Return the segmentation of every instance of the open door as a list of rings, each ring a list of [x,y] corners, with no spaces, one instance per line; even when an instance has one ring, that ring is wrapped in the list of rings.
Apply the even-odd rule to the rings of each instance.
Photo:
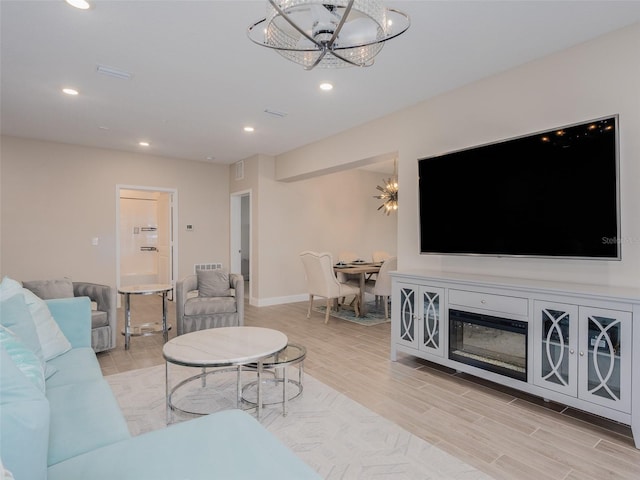
[[[158,189],[149,187],[117,185],[117,193],[117,283],[118,287],[142,284],[166,284],[175,285],[176,263],[174,257],[176,246],[176,211],[177,194],[176,190]],[[168,298],[173,301],[173,292],[169,292]]]

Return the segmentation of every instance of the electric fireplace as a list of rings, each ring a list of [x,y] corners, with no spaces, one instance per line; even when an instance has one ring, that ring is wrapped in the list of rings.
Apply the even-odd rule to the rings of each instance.
[[[453,360],[526,382],[527,378],[527,352],[528,322],[450,309],[449,314],[449,358]]]

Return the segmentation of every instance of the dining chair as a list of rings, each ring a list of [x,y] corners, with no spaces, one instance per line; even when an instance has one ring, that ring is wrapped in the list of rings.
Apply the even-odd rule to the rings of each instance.
[[[375,295],[376,298],[381,297],[384,303],[385,311],[385,319],[389,319],[389,313],[388,309],[389,301],[392,291],[391,277],[388,273],[397,269],[397,257],[390,257],[382,263],[382,265],[376,279],[365,283],[365,292]]]
[[[307,318],[310,318],[314,296],[326,298],[326,307],[325,324],[328,323],[329,316],[331,308],[331,300],[336,299],[336,309],[340,306],[339,300],[350,295],[354,295],[355,299],[354,307],[357,315],[359,315],[359,304],[358,302],[360,291],[359,287],[339,282],[334,271],[334,262],[331,254],[327,252],[321,253],[309,251],[305,251],[299,254],[304,267],[307,281],[309,296],[309,305]]]
[[[345,263],[352,263],[358,260],[362,260],[362,257],[357,254],[357,253],[349,251],[343,251],[338,254],[338,261]],[[337,277],[338,281],[342,283],[352,283],[358,281],[359,277],[360,276],[356,275],[346,274],[342,272],[338,272]]]
[[[372,261],[375,263],[379,263],[391,258],[391,254],[385,251],[374,251],[372,255]]]

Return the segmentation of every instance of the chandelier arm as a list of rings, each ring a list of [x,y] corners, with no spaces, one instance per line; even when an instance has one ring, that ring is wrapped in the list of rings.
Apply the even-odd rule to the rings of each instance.
[[[368,66],[366,63],[357,63],[347,58],[346,58],[340,54],[336,53],[336,51],[332,49],[330,53],[339,59],[351,65],[359,67]]]
[[[353,5],[354,0],[350,0],[342,16],[338,25],[329,41],[327,45],[328,48],[331,49],[341,30],[346,20],[349,15]]]
[[[287,14],[276,4],[275,0],[269,0],[269,2],[280,15],[296,30],[307,39],[322,49],[322,44],[317,41],[309,35],[289,18]]]
[[[318,65],[319,65],[322,60],[326,55],[328,50],[324,45],[321,53],[313,64],[307,67],[303,68],[308,71],[313,69],[314,68]]]

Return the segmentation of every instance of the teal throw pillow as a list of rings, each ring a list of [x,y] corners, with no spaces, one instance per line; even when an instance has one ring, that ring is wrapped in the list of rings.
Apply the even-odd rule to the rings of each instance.
[[[42,351],[34,322],[28,307],[22,294],[16,294],[7,299],[0,301],[0,324],[12,331],[13,334],[17,335],[24,344],[28,347],[43,361]]]
[[[45,378],[43,364],[33,351],[26,346],[20,339],[7,328],[0,326],[0,344],[8,354],[13,362],[27,379],[29,379],[41,392],[45,393]]]

